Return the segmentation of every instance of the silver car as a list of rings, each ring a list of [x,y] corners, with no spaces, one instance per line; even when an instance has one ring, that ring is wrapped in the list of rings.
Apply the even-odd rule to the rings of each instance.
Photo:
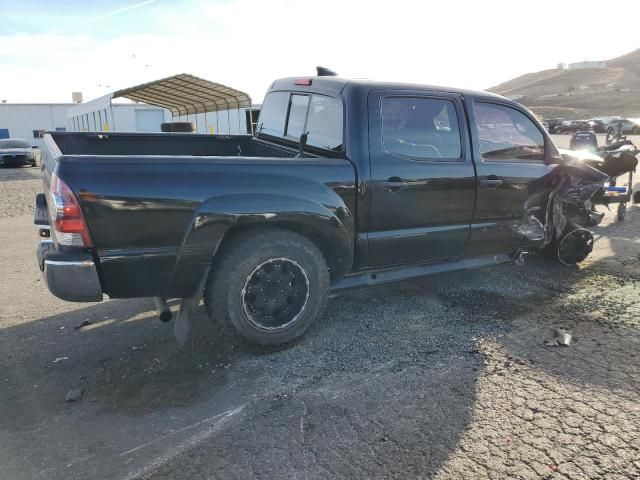
[[[0,166],[13,166],[30,165],[35,167],[37,164],[38,151],[37,147],[32,147],[29,143],[24,140],[18,139],[0,139]]]

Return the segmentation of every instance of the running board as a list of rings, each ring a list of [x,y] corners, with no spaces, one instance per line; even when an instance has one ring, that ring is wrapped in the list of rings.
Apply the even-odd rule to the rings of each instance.
[[[377,285],[410,279],[413,278],[448,272],[475,269],[493,266],[513,261],[512,257],[506,254],[500,254],[466,258],[423,265],[397,267],[399,268],[372,271],[368,271],[343,277],[332,283],[330,289],[334,291],[360,287]]]

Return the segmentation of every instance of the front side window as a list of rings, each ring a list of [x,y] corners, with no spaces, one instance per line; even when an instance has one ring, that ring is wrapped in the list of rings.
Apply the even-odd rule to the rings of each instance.
[[[382,101],[382,138],[384,150],[389,153],[419,160],[461,160],[461,136],[454,103],[449,100],[445,99],[410,97],[385,97]]]
[[[478,132],[480,152],[484,161],[540,161],[545,159],[544,138],[542,133],[534,123],[523,113],[513,108],[495,104],[476,102],[474,106],[474,112],[476,119],[476,127]]]

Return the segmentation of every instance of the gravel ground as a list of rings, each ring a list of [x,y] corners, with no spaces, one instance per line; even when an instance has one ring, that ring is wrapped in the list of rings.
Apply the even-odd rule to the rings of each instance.
[[[210,325],[201,309],[198,317],[196,341],[186,349],[176,347],[171,326],[156,321],[151,300],[110,301],[94,304],[69,304],[53,298],[40,280],[33,252],[37,241],[28,212],[40,183],[29,179],[34,169],[0,173],[0,190],[26,196],[29,206],[4,198],[0,225],[2,285],[0,289],[0,479],[110,479],[435,478],[439,479],[490,478],[634,479],[640,477],[640,371],[637,355],[640,337],[640,207],[630,208],[625,222],[615,222],[613,213],[594,231],[598,237],[594,254],[577,269],[533,257],[521,268],[510,265],[470,272],[443,275],[387,286],[346,292],[331,299],[326,313],[301,340],[287,348],[264,349],[248,345],[220,325]],[[546,346],[556,328],[568,329],[574,336],[570,347]],[[65,403],[66,392],[82,388],[80,401]]]
[[[42,192],[42,184],[39,168],[26,167],[18,168],[4,168],[0,167],[0,218],[21,216],[27,214],[33,214],[34,208],[34,198],[36,194]]]

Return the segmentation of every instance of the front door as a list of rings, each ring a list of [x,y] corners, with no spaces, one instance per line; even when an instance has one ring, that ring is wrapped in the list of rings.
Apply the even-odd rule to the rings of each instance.
[[[471,228],[471,235],[466,251],[466,255],[501,252],[542,242],[542,223],[533,218],[537,215],[544,219],[544,213],[527,201],[534,195],[532,183],[549,173],[554,167],[544,160],[558,154],[542,129],[525,110],[498,101],[482,101],[466,98],[469,113],[474,147],[474,155],[478,178],[478,190],[476,207]]]
[[[462,255],[469,235],[476,193],[476,182],[461,99],[460,95],[435,93],[421,91],[411,92],[378,91],[370,94],[368,99],[371,178],[371,198],[368,237],[369,266],[381,266],[453,258]]]

